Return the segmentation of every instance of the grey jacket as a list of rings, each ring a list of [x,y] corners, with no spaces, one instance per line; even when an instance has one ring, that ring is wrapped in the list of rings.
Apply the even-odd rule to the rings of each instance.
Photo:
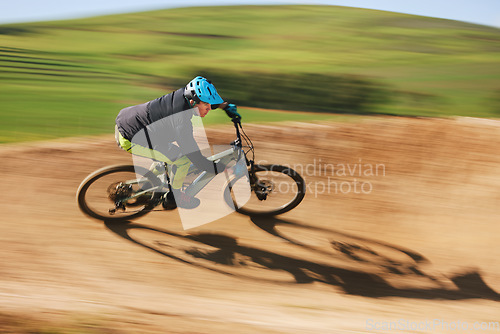
[[[173,92],[146,103],[125,108],[121,110],[116,118],[116,124],[123,137],[133,143],[159,151],[171,159],[172,155],[172,147],[171,143],[176,142],[180,151],[180,156],[185,155],[199,168],[215,174],[217,169],[213,162],[205,158],[201,153],[193,136],[193,126],[191,120],[194,114],[187,100],[183,95],[184,89],[182,88]],[[146,138],[145,142],[142,138]]]

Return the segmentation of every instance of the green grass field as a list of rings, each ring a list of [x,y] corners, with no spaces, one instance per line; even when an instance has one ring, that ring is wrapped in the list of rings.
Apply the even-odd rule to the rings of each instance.
[[[235,6],[227,7],[184,8],[65,21],[0,25],[0,143],[108,133],[112,133],[116,114],[121,108],[153,99],[177,88],[173,83],[186,82],[199,70],[208,69],[229,72],[308,73],[360,75],[390,87],[398,94],[392,102],[378,107],[378,112],[401,115],[438,116],[463,115],[481,117],[500,117],[500,29],[454,21],[368,10],[330,6]],[[335,116],[302,113],[286,115],[282,113],[249,110],[242,107],[244,121],[318,120]],[[228,121],[214,111],[206,123]]]

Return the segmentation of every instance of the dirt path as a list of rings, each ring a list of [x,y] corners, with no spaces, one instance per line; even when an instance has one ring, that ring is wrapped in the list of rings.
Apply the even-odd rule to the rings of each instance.
[[[219,220],[185,232],[176,212],[154,212],[128,225],[103,224],[83,216],[75,204],[75,190],[87,174],[106,165],[131,162],[131,157],[117,148],[112,137],[5,146],[0,147],[2,175],[0,198],[1,221],[0,286],[0,333],[8,327],[6,319],[29,318],[31,322],[50,321],[62,326],[101,330],[108,328],[117,333],[310,333],[395,332],[380,328],[398,324],[400,332],[456,332],[452,326],[482,326],[492,332],[500,332],[498,306],[500,287],[500,223],[500,122],[469,119],[444,120],[436,119],[369,118],[359,122],[320,124],[247,125],[245,129],[254,141],[258,161],[291,165],[305,177],[309,191],[303,203],[291,212],[272,219],[254,219],[234,213]],[[207,130],[213,143],[227,143],[233,137],[230,125]]]

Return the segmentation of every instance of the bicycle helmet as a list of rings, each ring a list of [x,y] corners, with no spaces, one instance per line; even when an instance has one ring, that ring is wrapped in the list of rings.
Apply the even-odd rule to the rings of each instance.
[[[201,101],[214,105],[222,104],[225,101],[219,96],[215,87],[210,81],[205,78],[201,76],[197,76],[187,84],[184,90],[184,95],[187,99],[191,99],[197,102],[197,103]]]

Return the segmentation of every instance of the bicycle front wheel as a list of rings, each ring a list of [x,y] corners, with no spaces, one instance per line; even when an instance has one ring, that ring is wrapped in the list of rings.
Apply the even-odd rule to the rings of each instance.
[[[100,169],[88,176],[81,184],[77,192],[77,199],[79,207],[83,213],[94,218],[105,221],[125,221],[143,216],[152,210],[159,202],[161,182],[155,175],[145,168],[136,167],[132,165],[120,165],[116,166],[111,166]]]
[[[281,214],[289,211],[296,207],[304,198],[306,189],[305,182],[301,176],[295,171],[289,167],[277,165],[254,165],[254,171],[249,171],[250,185],[252,193],[249,200],[243,206],[238,208],[235,200],[236,211],[243,214],[251,216],[268,216]],[[247,182],[246,178],[241,178],[232,182]],[[231,194],[233,198],[235,194]]]

